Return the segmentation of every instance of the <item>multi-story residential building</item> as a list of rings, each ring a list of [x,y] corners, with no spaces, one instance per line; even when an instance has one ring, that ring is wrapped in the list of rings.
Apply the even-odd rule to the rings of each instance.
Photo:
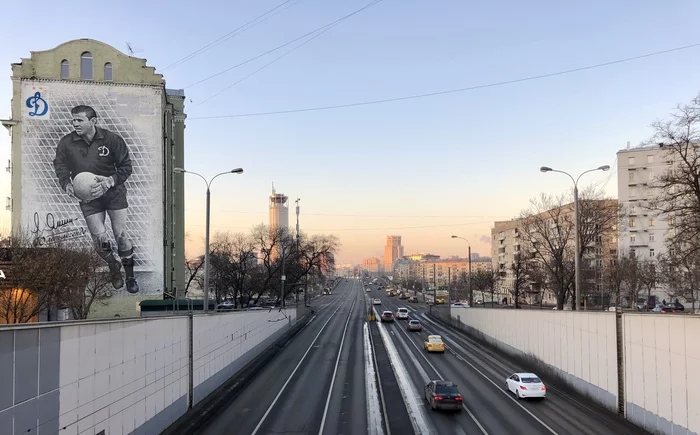
[[[437,259],[425,260],[413,260],[406,258],[397,261],[396,266],[397,276],[402,280],[414,280],[425,283],[426,287],[446,287],[450,284],[463,279],[467,276],[469,268],[469,261],[465,258]],[[479,271],[492,271],[491,259],[486,258],[471,261],[473,275]]]
[[[652,186],[655,178],[667,171],[671,166],[666,149],[662,146],[655,145],[632,148],[621,150],[617,153],[618,185],[618,199],[627,217],[625,225],[621,226],[619,234],[619,245],[621,254],[630,253],[641,259],[653,259],[666,251],[665,243],[669,228],[667,218],[648,208],[649,201],[655,198],[656,193]]]
[[[386,273],[393,273],[393,268],[394,262],[403,256],[404,252],[404,248],[401,244],[401,236],[391,235],[386,237],[386,245],[384,249],[384,268]]]
[[[512,293],[514,284],[514,277],[512,267],[516,260],[516,256],[525,250],[531,242],[523,237],[523,231],[524,217],[507,221],[495,222],[492,231],[492,268],[498,275],[498,283],[501,290],[507,293]],[[591,273],[589,291],[592,303],[596,302],[595,298],[605,292],[604,275],[605,267],[618,257],[618,234],[617,225],[606,228],[584,251],[584,261],[582,265]],[[525,298],[534,303],[556,303],[556,297],[552,289],[544,283],[533,283],[526,284],[523,290]],[[562,205],[557,214],[546,211],[534,218],[547,218],[552,215],[573,215],[573,203]],[[613,200],[600,200],[602,206],[617,210]],[[541,259],[533,258],[532,253],[528,253],[529,261],[541,261]],[[574,240],[569,241],[573,251]],[[571,231],[571,238],[575,233]],[[587,218],[583,215],[581,219]]]
[[[370,258],[364,258],[362,261],[362,269],[366,270],[367,272],[377,274],[382,271],[382,263],[380,259],[375,257]]]

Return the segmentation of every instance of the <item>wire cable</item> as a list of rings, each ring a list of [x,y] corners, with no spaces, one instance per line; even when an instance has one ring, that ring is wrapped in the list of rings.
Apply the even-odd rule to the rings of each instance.
[[[207,102],[220,95],[226,91],[236,86],[247,79],[270,66],[280,60],[314,40],[333,28],[349,17],[347,17],[340,21],[339,21],[323,30],[305,41],[301,44],[284,53],[256,70],[230,85],[218,91],[209,97],[194,106],[197,107]]]
[[[700,46],[700,43],[688,45],[627,58],[591,65],[565,70],[492,83],[447,90],[390,98],[343,104],[285,110],[224,115],[187,118],[189,120],[198,120],[263,116],[330,110],[387,103],[424,98],[476,90],[542,79],[615,65],[641,59],[693,48]]]
[[[294,6],[304,0],[287,0],[282,3],[253,19],[213,41],[201,47],[193,52],[173,63],[160,70],[165,71],[186,62],[216,46],[241,34],[253,28],[280,13]],[[296,2],[283,9],[279,9],[293,1]]]
[[[225,69],[205,78],[184,87],[184,89],[190,88],[199,84],[203,83],[237,68],[283,48],[316,33],[336,24],[349,18],[383,1],[384,0],[373,0],[373,1],[359,9],[334,21],[294,39],[247,60],[231,67]]]

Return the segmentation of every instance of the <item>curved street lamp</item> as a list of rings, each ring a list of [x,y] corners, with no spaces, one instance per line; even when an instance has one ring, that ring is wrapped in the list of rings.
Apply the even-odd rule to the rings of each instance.
[[[205,242],[205,258],[204,287],[203,291],[204,295],[204,312],[209,312],[209,267],[210,263],[209,259],[210,253],[210,187],[212,182],[219,176],[227,174],[241,174],[244,172],[242,168],[238,168],[217,174],[208,180],[199,173],[188,171],[183,168],[176,167],[172,170],[176,173],[183,174],[188,173],[199,176],[205,183],[207,187],[206,194],[206,219]]]
[[[571,175],[564,171],[553,169],[550,167],[542,166],[539,171],[544,173],[551,172],[555,172],[567,175],[572,181],[574,185],[574,201],[575,235],[575,302],[574,309],[579,311],[581,303],[581,281],[580,258],[580,239],[579,228],[580,222],[578,192],[578,183],[580,179],[584,174],[596,171],[608,171],[611,167],[608,165],[604,165],[597,168],[588,170],[581,173],[576,179]]]

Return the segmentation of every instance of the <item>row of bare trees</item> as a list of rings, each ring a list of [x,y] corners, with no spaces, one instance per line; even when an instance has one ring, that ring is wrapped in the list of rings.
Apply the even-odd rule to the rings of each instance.
[[[112,288],[108,271],[106,271],[102,260],[91,247],[73,246],[65,244],[39,248],[35,247],[30,237],[18,235],[5,238],[0,242],[0,258],[6,278],[2,281],[0,291],[0,323],[25,323],[37,318],[40,314],[57,310],[68,309],[74,319],[86,319],[92,307],[96,304],[101,304],[111,296]]]
[[[215,235],[210,252],[210,288],[218,303],[228,299],[233,302],[235,307],[257,304],[263,296],[278,301],[306,289],[308,285],[323,284],[334,268],[334,255],[340,246],[337,237],[330,235],[301,235],[297,238],[284,229],[272,230],[264,225],[259,225],[248,234],[223,232]],[[188,290],[191,283],[196,282],[201,286],[203,279],[203,267],[201,262],[189,262]],[[286,278],[282,286],[282,274]]]

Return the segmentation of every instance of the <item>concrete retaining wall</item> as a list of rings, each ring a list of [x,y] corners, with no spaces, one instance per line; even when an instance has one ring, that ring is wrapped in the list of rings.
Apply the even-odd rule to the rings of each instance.
[[[618,378],[623,381],[625,417],[654,433],[687,435],[700,433],[700,383],[696,379],[700,369],[700,317],[645,314],[622,314],[622,333],[624,370],[619,373],[617,361],[617,339],[616,316],[614,312],[578,312],[564,311],[463,308],[451,309],[433,307],[433,314],[472,334],[476,335],[505,352],[522,357],[534,357],[576,390],[590,397],[616,413],[618,407]]]
[[[0,425],[3,434],[14,435],[30,433],[38,435],[129,434],[158,434],[189,410],[191,384],[194,392],[191,403],[195,404],[283,334],[297,319],[297,309],[282,310],[225,313],[205,315],[53,323],[7,326],[0,326]],[[192,377],[190,377],[190,335],[192,339]]]

